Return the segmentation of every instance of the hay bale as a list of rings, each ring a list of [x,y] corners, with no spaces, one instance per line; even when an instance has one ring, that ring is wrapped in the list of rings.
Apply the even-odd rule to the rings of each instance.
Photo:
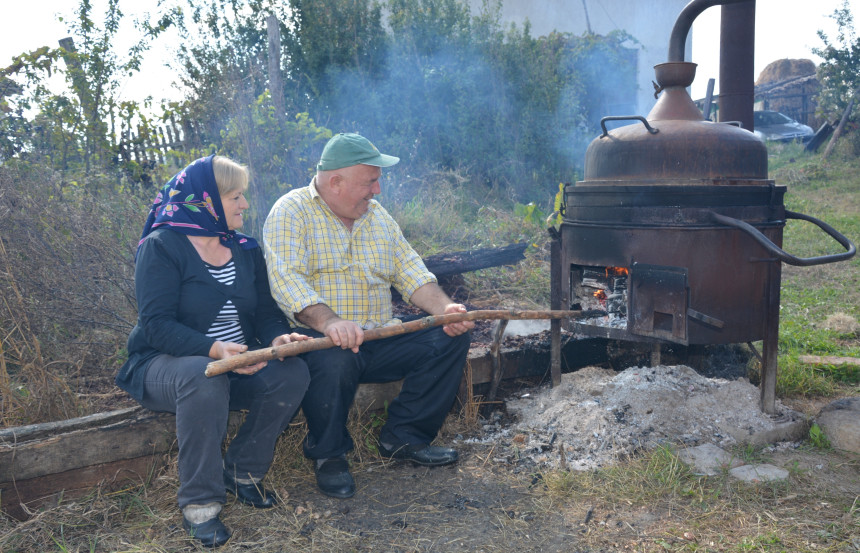
[[[755,84],[757,86],[784,81],[793,77],[798,77],[812,75],[816,74],[816,67],[814,61],[807,59],[781,59],[772,62],[765,67],[760,74]]]

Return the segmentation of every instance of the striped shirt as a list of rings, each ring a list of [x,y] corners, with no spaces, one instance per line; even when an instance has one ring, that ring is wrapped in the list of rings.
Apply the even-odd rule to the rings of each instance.
[[[294,315],[309,306],[324,303],[341,318],[352,321],[367,329],[394,323],[390,287],[394,287],[407,301],[418,287],[437,280],[427,269],[422,260],[403,236],[399,226],[385,209],[375,200],[371,201],[367,212],[355,221],[351,232],[324,202],[312,180],[309,186],[290,191],[275,203],[264,225],[264,248],[272,294],[281,308],[294,324],[300,326]]]
[[[246,342],[240,325],[238,312],[231,299],[226,302],[207,331],[206,336],[214,338],[221,341],[245,344]],[[220,283],[228,286],[234,283],[236,276],[236,269],[232,258],[228,263],[218,268],[207,263],[205,264],[210,274]]]

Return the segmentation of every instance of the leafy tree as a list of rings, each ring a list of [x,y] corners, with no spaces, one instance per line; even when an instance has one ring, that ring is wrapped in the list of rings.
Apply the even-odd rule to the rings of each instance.
[[[0,161],[7,160],[25,151],[29,146],[34,130],[32,122],[26,115],[35,105],[34,95],[25,94],[26,90],[46,91],[42,85],[45,78],[50,76],[55,63],[60,55],[60,50],[45,46],[27,53],[23,53],[13,58],[12,64],[0,71],[0,111],[3,115],[0,119]]]
[[[310,100],[327,97],[332,89],[341,86],[333,76],[340,68],[349,68],[362,75],[378,76],[382,70],[387,38],[382,22],[381,6],[376,2],[365,0],[329,0],[323,3],[316,0],[290,0],[290,30],[285,41],[289,64],[288,74],[300,94],[307,94]]]
[[[819,29],[818,34],[825,47],[812,49],[814,53],[824,59],[816,71],[822,87],[818,99],[818,110],[826,118],[831,120],[840,118],[850,101],[854,99],[852,117],[860,111],[860,40],[857,36],[853,24],[853,17],[847,0],[843,0],[842,6],[834,11],[831,17],[837,22],[838,30],[834,41]]]
[[[15,75],[26,80],[26,86],[19,89],[16,99],[3,99],[0,108],[13,116],[4,119],[0,125],[3,131],[2,150],[4,157],[23,154],[35,159],[46,159],[63,173],[80,170],[85,176],[115,165],[117,160],[115,142],[111,125],[117,105],[117,93],[121,76],[138,70],[143,56],[155,34],[141,38],[122,61],[112,47],[123,17],[118,0],[108,0],[101,27],[93,20],[91,0],[79,0],[73,17],[67,21],[71,37],[62,40],[59,48],[44,47],[15,58],[12,65],[1,72],[0,77]],[[67,90],[58,91],[50,90],[47,80],[53,70],[65,73]],[[24,113],[31,110],[38,112],[30,122]],[[160,27],[156,24],[148,29],[156,32]]]

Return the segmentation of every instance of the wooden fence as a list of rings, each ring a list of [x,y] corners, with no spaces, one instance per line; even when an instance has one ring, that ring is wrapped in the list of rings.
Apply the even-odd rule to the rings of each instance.
[[[163,125],[150,127],[136,126],[130,121],[126,120],[121,123],[121,129],[119,133],[114,135],[114,145],[122,162],[134,161],[140,164],[163,164],[169,151],[173,150],[184,151],[200,143],[198,131],[190,121],[184,120],[177,124],[175,118],[171,117],[170,121]]]

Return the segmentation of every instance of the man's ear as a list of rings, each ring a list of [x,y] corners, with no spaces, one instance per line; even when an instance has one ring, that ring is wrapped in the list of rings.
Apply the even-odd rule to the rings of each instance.
[[[334,173],[336,174],[332,175],[329,181],[329,186],[330,190],[334,193],[338,193],[340,192],[344,182],[343,176],[339,173]]]

